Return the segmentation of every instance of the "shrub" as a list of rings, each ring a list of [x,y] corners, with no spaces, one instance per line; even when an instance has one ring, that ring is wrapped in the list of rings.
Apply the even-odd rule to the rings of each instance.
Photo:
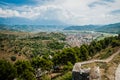
[[[17,75],[16,68],[9,62],[4,60],[0,60],[0,80],[13,80]]]
[[[23,80],[36,80],[33,67],[31,65],[29,61],[17,61],[14,66],[15,66],[17,70],[18,78],[22,79]]]
[[[74,65],[70,62],[68,62],[67,65],[64,66],[63,70],[66,71],[67,70],[68,71],[72,70],[73,66]]]
[[[11,56],[11,60],[14,61],[16,60],[16,56]]]

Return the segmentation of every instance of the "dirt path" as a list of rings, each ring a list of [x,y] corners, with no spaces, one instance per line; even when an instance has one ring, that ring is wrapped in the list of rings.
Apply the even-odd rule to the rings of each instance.
[[[114,57],[120,53],[120,47],[119,50],[109,57],[109,58],[101,60],[92,60],[81,62],[75,63],[75,64],[72,71],[80,71],[81,69],[81,67],[80,69],[81,65],[87,64],[95,62],[106,62],[107,63],[111,61]]]

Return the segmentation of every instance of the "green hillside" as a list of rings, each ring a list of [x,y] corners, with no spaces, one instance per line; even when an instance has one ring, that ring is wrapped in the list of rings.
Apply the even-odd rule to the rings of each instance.
[[[96,31],[104,32],[111,33],[115,33],[120,34],[120,23],[115,23],[117,24],[112,24],[106,25],[96,29]]]

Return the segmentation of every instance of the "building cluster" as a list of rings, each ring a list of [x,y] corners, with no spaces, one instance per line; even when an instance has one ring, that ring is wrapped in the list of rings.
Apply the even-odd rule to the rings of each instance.
[[[77,46],[81,46],[83,44],[88,44],[88,45],[95,39],[99,36],[101,36],[101,34],[95,33],[67,33],[69,34],[65,34],[67,35],[66,40],[66,41],[69,45],[73,47]]]

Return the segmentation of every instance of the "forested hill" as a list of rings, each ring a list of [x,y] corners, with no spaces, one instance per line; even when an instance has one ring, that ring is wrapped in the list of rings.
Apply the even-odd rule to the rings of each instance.
[[[120,23],[115,23],[117,24],[112,24],[106,25],[96,29],[96,31],[105,32],[112,33],[116,33],[120,34]]]
[[[16,31],[29,32],[38,32],[43,31],[41,32],[45,31],[50,32],[55,31],[59,31],[63,30],[66,26],[62,25],[10,25],[0,24],[0,30],[5,30],[12,31]]]
[[[78,30],[83,31],[81,30],[88,31],[98,31],[103,32],[114,33],[118,33],[119,35],[120,31],[120,23],[114,23],[116,24],[103,25],[102,26],[98,25],[90,25],[76,26],[70,26],[66,28],[63,29],[66,30]]]
[[[63,29],[66,30],[82,30],[80,31],[85,30],[90,31],[93,30],[91,31],[95,30],[99,27],[101,26],[93,25],[84,25],[82,26],[70,26]]]

